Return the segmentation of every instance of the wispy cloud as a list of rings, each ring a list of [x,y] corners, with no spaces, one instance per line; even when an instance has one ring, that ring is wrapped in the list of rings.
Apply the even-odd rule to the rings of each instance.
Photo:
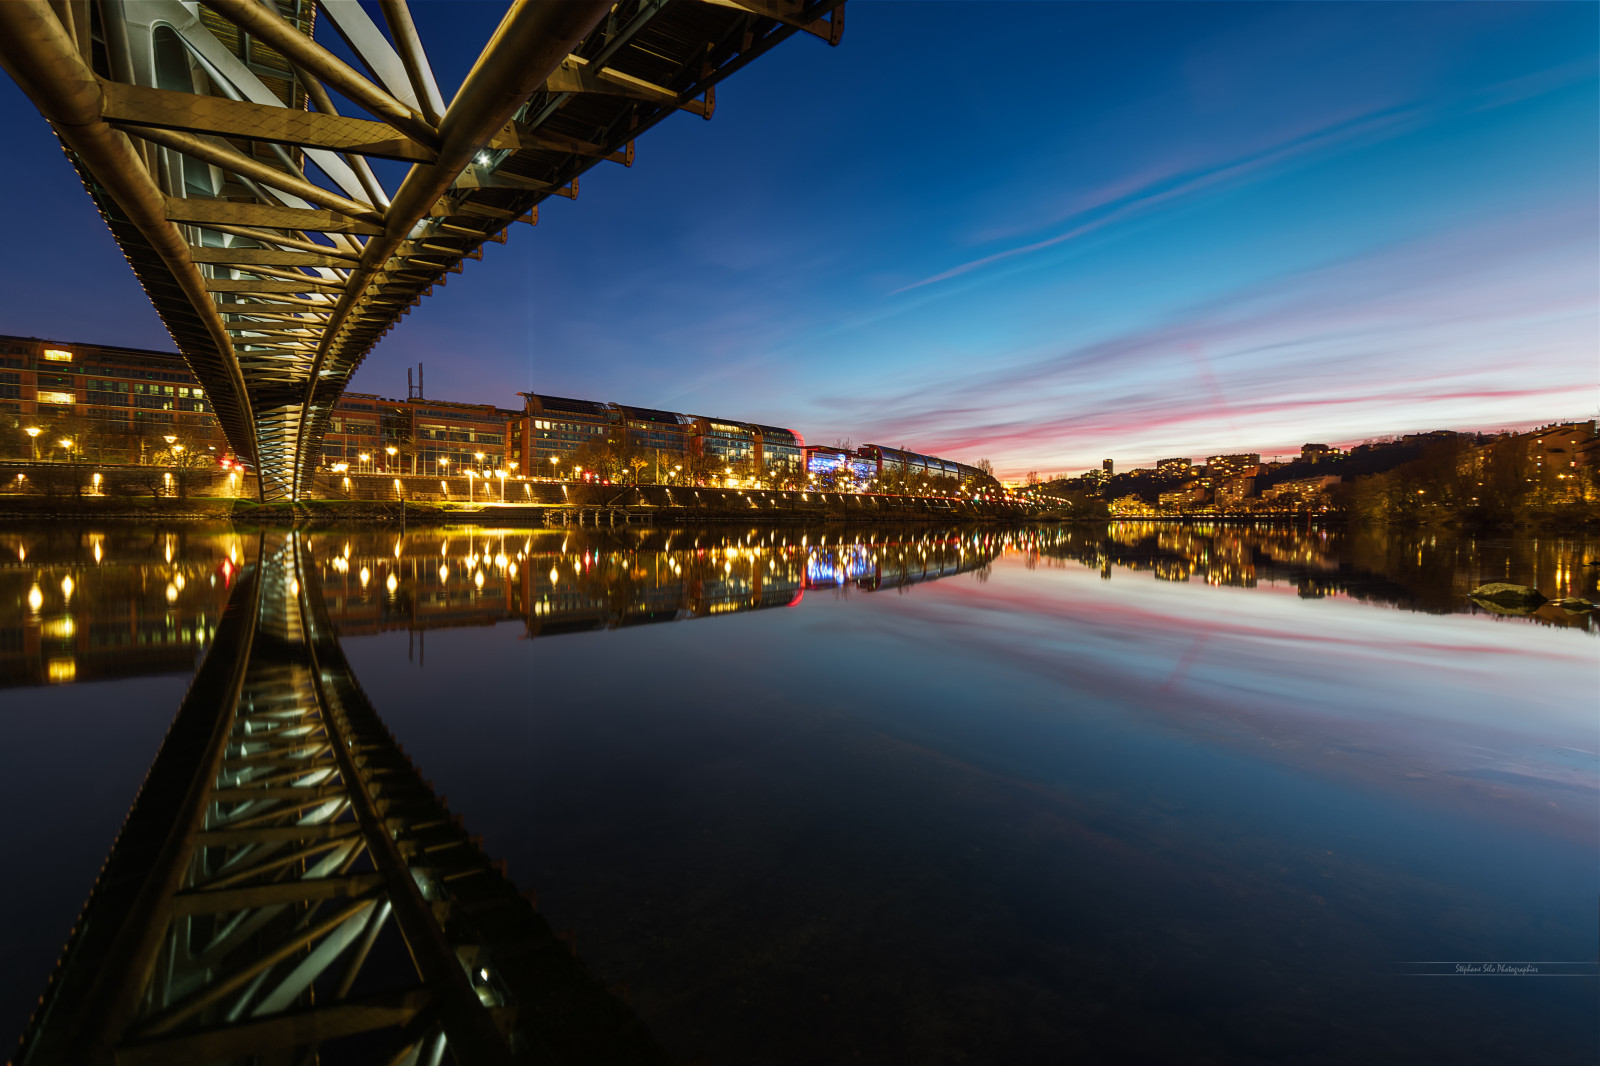
[[[1312,156],[1352,142],[1398,131],[1417,120],[1415,112],[1401,110],[1373,114],[1338,124],[1249,155],[1181,174],[1165,174],[1125,194],[1117,195],[1077,214],[1066,231],[1043,239],[976,258],[890,291],[890,297],[958,277],[992,265],[1049,249],[1141,215],[1174,201],[1223,188],[1280,168],[1300,158]]]
[[[879,438],[962,455],[987,454],[1018,468],[1088,465],[1087,447],[1146,460],[1167,453],[1296,446],[1305,439],[1334,439],[1472,420],[1502,422],[1508,409],[1536,415],[1578,415],[1593,407],[1600,368],[1595,361],[1597,267],[1594,260],[1595,211],[1555,209],[1390,245],[1299,273],[1240,288],[1169,315],[1153,325],[984,370],[973,368],[866,402],[845,395],[831,398]]]

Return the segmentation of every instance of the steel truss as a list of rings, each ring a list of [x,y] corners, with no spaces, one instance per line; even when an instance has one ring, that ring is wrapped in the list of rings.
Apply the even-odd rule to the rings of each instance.
[[[517,221],[536,222],[538,205],[549,195],[577,197],[579,175],[603,160],[632,165],[635,137],[679,109],[711,118],[717,82],[802,29],[837,45],[843,27],[839,0],[515,0],[455,96],[446,104],[405,0],[381,0],[386,34],[355,0],[99,0],[8,0],[0,3],[0,63],[48,118],[180,350],[199,379],[234,450],[257,468],[263,499],[296,499],[308,491],[333,406],[362,359],[403,314]],[[360,72],[314,40],[319,11],[360,59]],[[378,179],[369,157],[411,164],[393,192]]]
[[[425,783],[383,726],[352,675],[330,627],[312,566],[296,534],[265,538],[258,566],[242,573],[213,645],[145,782],[23,1042],[17,1063],[176,1064],[267,1062],[310,1063],[334,1040],[353,1061],[432,1066],[449,1056],[459,1063],[668,1061],[629,1012],[577,960]]]

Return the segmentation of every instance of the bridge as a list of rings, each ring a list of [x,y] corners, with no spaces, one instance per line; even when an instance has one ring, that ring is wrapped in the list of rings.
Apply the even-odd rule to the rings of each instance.
[[[798,31],[839,43],[843,0],[515,0],[447,105],[406,0],[381,0],[383,28],[354,0],[10,0],[0,4],[0,63],[49,121],[167,329],[202,385],[234,452],[257,470],[263,500],[297,499],[307,493],[333,406],[362,360],[403,315],[518,222],[536,222],[538,207],[549,195],[577,198],[581,174],[603,162],[632,165],[635,138],[679,110],[710,119],[718,83]],[[362,67],[359,71],[315,39],[318,20],[330,23]],[[388,189],[369,160],[406,164],[403,180]]]

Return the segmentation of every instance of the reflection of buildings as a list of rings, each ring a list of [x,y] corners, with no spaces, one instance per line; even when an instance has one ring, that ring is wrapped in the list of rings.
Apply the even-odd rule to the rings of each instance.
[[[471,529],[414,531],[406,535],[317,533],[304,535],[308,561],[319,577],[325,609],[341,635],[483,626],[517,620],[535,637],[792,606],[812,590],[896,588],[978,569],[992,560],[1002,544],[988,535],[931,532],[853,534],[632,532],[616,537],[521,529],[500,531]],[[210,645],[230,590],[255,538],[229,532],[121,530],[92,534],[70,530],[0,533],[0,603],[14,605],[0,614],[0,688],[191,671]]]
[[[1585,538],[1494,538],[1483,540],[1446,532],[1374,529],[1298,531],[1282,527],[1195,523],[1183,525],[1132,520],[1101,526],[1073,526],[1033,531],[1006,547],[1048,558],[1070,559],[1096,569],[1109,581],[1117,570],[1147,571],[1161,581],[1199,580],[1217,586],[1290,585],[1307,600],[1337,595],[1435,613],[1474,611],[1466,592],[1486,580],[1526,580],[1553,598],[1572,595],[1594,600],[1599,572],[1582,564],[1596,552]],[[1537,621],[1592,630],[1595,621],[1587,614],[1569,614],[1548,606],[1535,617]]]
[[[795,605],[808,590],[848,587],[865,590],[900,587],[977,569],[989,563],[999,549],[997,542],[975,534],[937,533],[808,534],[767,530],[759,534],[695,534],[678,531],[585,536],[545,530],[415,532],[402,540],[321,534],[306,537],[319,572],[329,613],[342,635],[483,625],[518,619],[536,637]]]
[[[0,533],[0,603],[16,606],[0,615],[0,687],[97,680],[138,675],[191,672],[210,641],[247,541],[233,534],[133,531],[85,534],[66,529],[38,534],[19,532]]]
[[[1074,559],[1112,579],[1117,570],[1149,573],[1158,580],[1227,586],[1292,585],[1305,598],[1339,595],[1436,612],[1471,610],[1465,593],[1483,580],[1522,574],[1548,594],[1595,597],[1595,569],[1583,565],[1593,552],[1581,538],[1546,538],[1481,541],[1376,530],[1307,532],[1271,527],[1124,521],[1110,525],[995,532],[620,531],[611,534],[532,530],[426,530],[405,535],[316,533],[304,537],[330,618],[342,635],[520,623],[532,637],[707,617],[797,604],[808,591],[891,589],[985,568],[1001,552],[1020,552],[1030,559]],[[0,645],[0,688],[191,671],[214,637],[223,602],[254,541],[233,533],[125,529],[93,534],[68,529],[0,532]],[[1556,624],[1591,627],[1588,615],[1565,616],[1552,607],[1538,617]]]

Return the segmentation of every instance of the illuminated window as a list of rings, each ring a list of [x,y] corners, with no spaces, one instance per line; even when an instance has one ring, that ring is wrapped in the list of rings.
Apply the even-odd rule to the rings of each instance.
[[[72,362],[72,354],[70,351],[55,349],[45,349],[43,352],[43,358],[48,361],[68,362]]]
[[[75,396],[72,392],[41,391],[37,393],[38,402],[53,404],[75,404]]]
[[[55,683],[69,683],[75,680],[76,670],[75,659],[50,659],[47,665],[47,675],[50,682]]]

